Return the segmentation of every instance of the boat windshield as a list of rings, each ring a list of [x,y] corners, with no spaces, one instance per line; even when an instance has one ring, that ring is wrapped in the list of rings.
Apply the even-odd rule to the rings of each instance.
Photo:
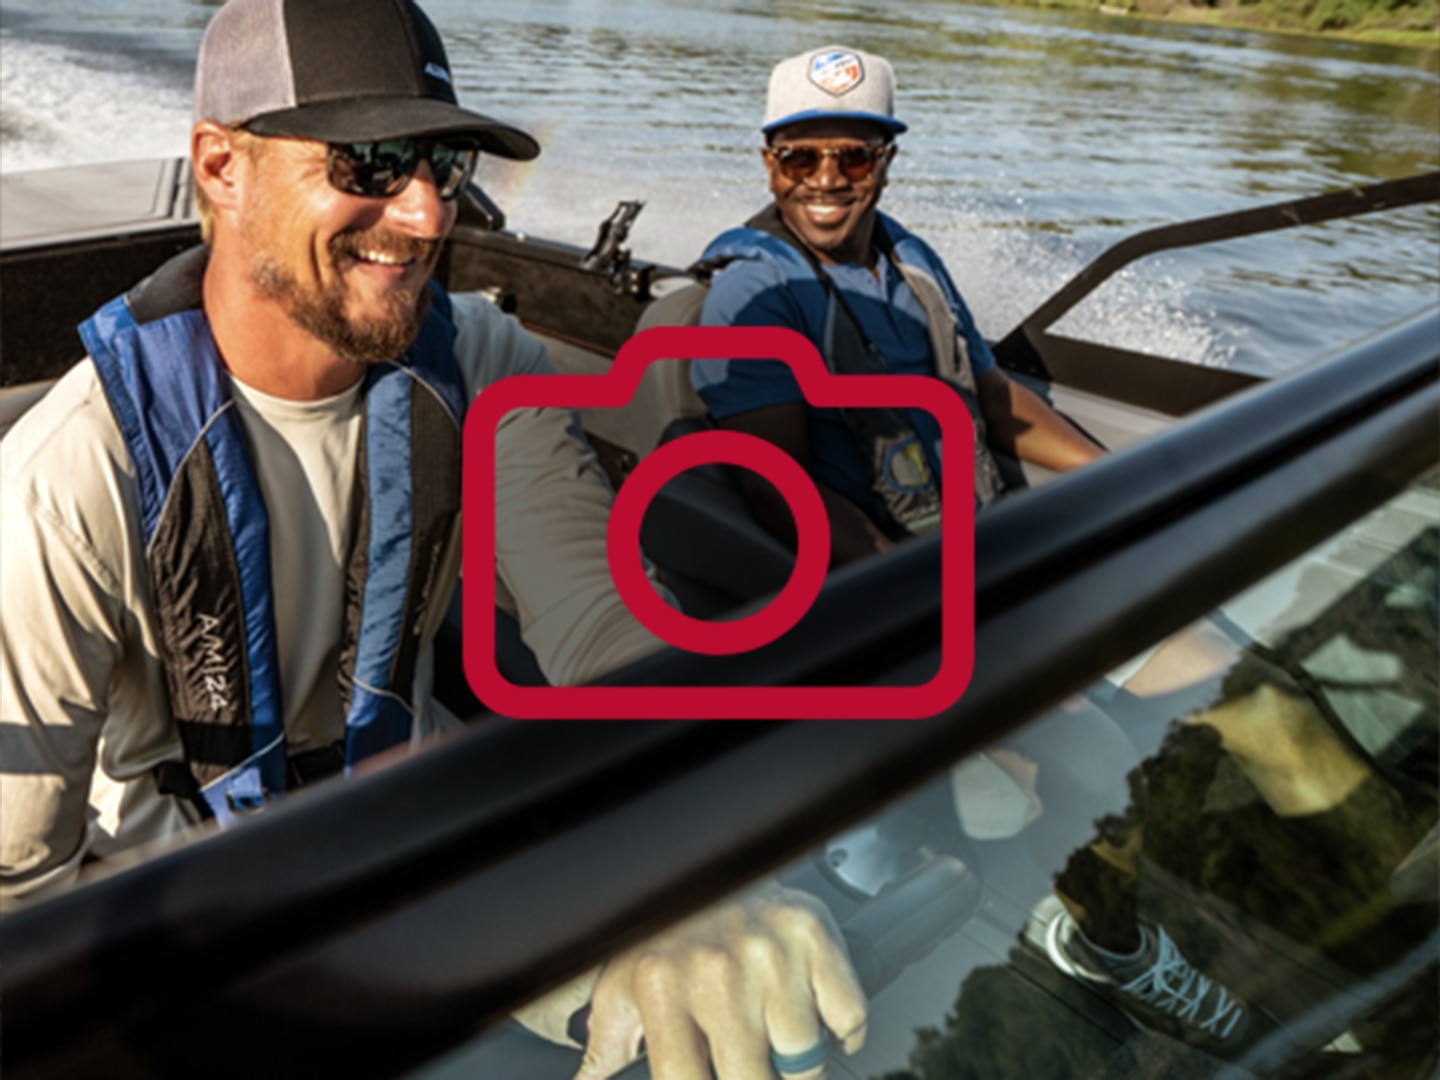
[[[820,898],[836,921],[870,999],[865,1044],[850,1057],[835,1048],[828,1075],[913,1080],[1203,1075],[1224,1059],[1246,1075],[1385,1063],[1407,1077],[1433,1060],[1440,1041],[1435,975],[1437,948],[1437,583],[1440,579],[1440,487],[1435,474],[1019,731],[951,766],[941,779],[868,822],[844,828],[779,875],[781,886]],[[513,1022],[414,1074],[432,1080],[460,1076],[569,1077],[579,1065],[579,1051],[555,1046]],[[585,1030],[573,1001],[556,1000],[572,1032]]]

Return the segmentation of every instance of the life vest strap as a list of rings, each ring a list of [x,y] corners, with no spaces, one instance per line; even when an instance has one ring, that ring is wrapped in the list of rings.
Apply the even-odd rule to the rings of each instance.
[[[167,760],[155,765],[152,771],[159,794],[181,799],[189,803],[200,813],[202,820],[212,820],[215,815],[210,805],[201,792],[200,785],[186,761]]]

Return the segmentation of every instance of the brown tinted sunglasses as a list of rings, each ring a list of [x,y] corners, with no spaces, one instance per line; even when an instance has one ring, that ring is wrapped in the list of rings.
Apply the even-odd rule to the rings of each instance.
[[[796,183],[805,181],[817,172],[823,158],[834,157],[841,173],[852,182],[860,182],[870,177],[879,162],[890,150],[890,143],[857,145],[840,148],[821,148],[802,146],[783,145],[767,148],[767,153],[774,159],[785,178]]]

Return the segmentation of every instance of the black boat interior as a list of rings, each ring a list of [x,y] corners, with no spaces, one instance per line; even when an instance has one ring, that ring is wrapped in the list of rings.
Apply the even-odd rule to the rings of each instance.
[[[372,935],[358,906],[334,942],[332,960],[399,949],[420,921],[442,926],[447,903],[493,912],[497,927],[518,916],[500,906],[499,881],[483,894],[445,863],[488,843],[499,861],[520,849],[508,839],[517,822],[555,834],[577,822],[575,791],[631,816],[616,790],[643,791],[648,821],[670,812],[694,832],[694,859],[670,847],[611,867],[616,876],[682,897],[708,898],[704,878],[735,859],[719,849],[722,826],[698,818],[708,790],[668,793],[643,770],[662,758],[666,776],[729,753],[735,763],[705,780],[718,793],[777,763],[797,767],[826,753],[849,764],[769,799],[748,836],[747,873],[774,867],[816,837],[816,819],[804,811],[824,804],[856,822],[879,800],[934,776],[936,764],[1001,733],[1008,721],[994,719],[936,737],[897,725],[853,725],[828,746],[803,725],[617,725],[546,749],[545,779],[497,772],[506,741],[535,755],[534,733],[493,723],[483,754],[475,744],[391,779],[377,775],[362,811],[376,821],[371,866],[359,871],[334,852],[333,881],[319,864],[294,888],[263,868],[303,841],[293,824],[338,804],[325,796],[210,847],[176,891],[203,890],[218,866],[242,879],[249,866],[270,891],[254,928],[205,925],[218,961],[264,930],[330,943],[318,919],[340,885],[373,875],[372,907],[404,911]],[[183,162],[137,163],[117,187],[128,216],[86,219],[82,194],[38,177],[22,199],[6,199],[5,247],[0,254],[0,435],[81,352],[74,328],[89,312],[198,239]],[[1034,715],[1041,673],[1016,669],[1037,617],[1025,605],[1080,560],[1104,572],[1105,552],[1130,545],[1163,566],[1166,515],[1207,499],[1272,444],[1281,463],[1321,427],[1313,412],[1296,411],[1311,429],[1261,424],[1259,404],[1251,416],[1178,435],[1173,454],[1195,473],[1190,487],[1147,502],[1162,483],[1155,462],[1138,457],[1112,463],[1136,491],[1135,501],[1093,516],[1084,483],[1068,486],[1041,519],[1018,497],[995,522],[976,600],[986,632],[965,707],[975,716]],[[1440,173],[1144,232],[1108,251],[995,346],[1000,364],[1112,451],[1138,444],[1262,381],[1252,376],[1065,338],[1049,328],[1120,267],[1154,252],[1440,199]],[[561,373],[602,374],[625,341],[638,330],[693,321],[703,287],[682,270],[637,261],[624,246],[636,208],[621,203],[590,251],[505,232],[503,213],[477,187],[468,195],[440,267],[449,290],[482,292],[540,336]],[[859,826],[789,871],[791,882],[824,897],[840,919],[867,990],[882,988],[978,912],[987,885],[981,869],[1013,870],[1012,851],[974,842],[956,828],[945,791],[931,785],[917,798]],[[687,611],[711,619],[763,601],[788,580],[794,555],[753,520],[727,467],[704,466],[667,483],[646,514],[641,543]],[[767,659],[776,682],[850,661],[850,642],[821,632],[848,609],[887,595],[899,610],[893,642],[854,676],[903,671],[907,649],[930,651],[934,600],[915,595],[935,574],[936,552],[915,544],[884,567],[832,583],[800,628],[801,640]],[[615,486],[656,446],[707,423],[679,359],[651,366],[629,407],[582,414],[585,432]],[[1046,677],[1070,691],[1088,683],[1100,661],[1080,658],[1107,627],[1106,663],[1151,644],[1142,627],[1164,601],[1172,629],[1210,609],[1192,580],[1132,610],[1095,611],[1042,632],[1054,647]],[[81,934],[43,960],[20,955],[17,977],[81,1001],[81,1021],[99,1031],[93,1049],[66,1048],[43,1001],[21,1018],[22,1048],[36,1046],[33,1075],[45,1075],[46,1062],[93,1064],[108,1038],[84,949],[95,943]],[[569,971],[537,943],[545,934],[592,954],[614,942],[614,930],[573,931],[565,915],[536,908],[512,955],[490,959],[486,985],[462,982],[471,1017],[486,1017],[519,986],[541,987]],[[140,906],[105,948],[151,950],[159,964],[185,959],[184,927],[155,928],[143,905],[159,907],[168,887],[159,870],[123,899]],[[459,594],[437,644],[437,696],[457,717],[477,723],[493,720],[463,679]],[[440,1018],[406,1016],[418,1029],[403,1052],[365,1062],[362,1049],[347,1058],[355,1076],[409,1065],[461,1037],[460,993]],[[622,845],[597,810],[547,857],[580,865]],[[511,1080],[549,1080],[574,1060],[519,1041],[500,1051]],[[512,619],[498,611],[498,666],[516,684],[544,682]],[[883,890],[839,873],[825,855],[844,843],[888,862]],[[484,780],[497,794],[463,821],[426,796]],[[663,654],[614,677],[644,683],[648,670],[685,682],[685,658]],[[1286,476],[1300,529],[1326,536],[1312,494]],[[534,890],[547,867],[516,857],[505,884]],[[1008,460],[1001,464],[1016,489],[1050,483],[1044,472]],[[1290,398],[1322,402],[1330,384],[1316,378]],[[406,832],[444,817],[446,827],[421,844]],[[383,807],[401,790],[414,801],[398,821]],[[1403,330],[1406,350],[1432,330],[1434,319]],[[621,897],[596,895],[597,910],[628,914]],[[1406,370],[1371,395],[1378,403],[1415,373]],[[1063,538],[1048,536],[1045,519],[1066,522]],[[1104,1009],[1087,1013],[1102,1028],[1117,1023]],[[259,985],[284,983],[284,970],[257,976]],[[406,895],[418,880],[434,887],[419,899]],[[21,226],[48,217],[52,225],[27,235]],[[160,983],[138,994],[174,995]],[[1236,569],[1236,588],[1256,575]],[[374,870],[389,859],[406,870]],[[569,802],[553,793],[570,784]]]

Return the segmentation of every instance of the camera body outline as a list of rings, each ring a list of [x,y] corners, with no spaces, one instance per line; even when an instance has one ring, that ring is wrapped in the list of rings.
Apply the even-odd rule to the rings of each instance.
[[[467,682],[482,703],[500,714],[520,719],[918,719],[934,716],[955,704],[969,684],[974,662],[974,427],[964,401],[946,383],[924,375],[837,375],[829,371],[814,344],[798,332],[782,328],[726,327],[656,327],[631,336],[602,375],[510,375],[481,390],[468,409],[463,432],[463,493],[462,657]],[[724,685],[645,686],[521,686],[508,681],[497,669],[495,653],[495,435],[500,422],[511,411],[535,408],[622,408],[632,400],[647,367],[680,359],[771,359],[789,365],[807,405],[823,408],[914,408],[929,413],[939,424],[946,462],[941,529],[941,641],[939,670],[929,681],[915,686],[746,686]],[[647,455],[710,434],[684,435]],[[611,578],[618,586],[611,529]],[[786,498],[800,528],[802,509]],[[828,562],[828,520],[824,521]],[[727,646],[713,651],[733,655]]]

